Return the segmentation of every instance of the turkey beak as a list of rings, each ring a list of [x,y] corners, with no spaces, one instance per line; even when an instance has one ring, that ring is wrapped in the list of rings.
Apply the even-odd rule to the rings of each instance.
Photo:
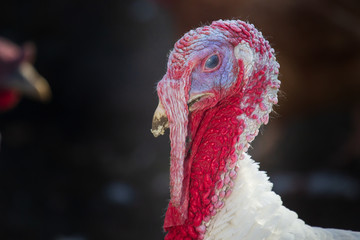
[[[168,119],[164,108],[160,100],[159,103],[156,109],[154,114],[152,123],[152,127],[151,131],[154,136],[154,137],[158,137],[160,135],[164,135],[166,129],[169,128],[168,121]]]
[[[51,97],[51,92],[50,87],[48,83],[36,70],[31,64],[27,62],[23,62],[15,72],[10,75],[1,83],[1,87],[16,90],[22,94],[32,98],[37,99],[41,101],[48,101]]]

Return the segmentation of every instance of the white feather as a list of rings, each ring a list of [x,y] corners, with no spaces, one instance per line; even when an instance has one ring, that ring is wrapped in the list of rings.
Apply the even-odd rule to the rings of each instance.
[[[244,160],[238,160],[237,166],[239,167],[238,176],[235,181],[232,194],[227,198],[224,206],[208,223],[205,239],[210,240],[298,240],[302,239],[311,240],[341,240],[360,240],[360,233],[350,231],[331,229],[326,229],[308,226],[298,217],[296,213],[284,207],[280,197],[272,191],[272,183],[270,183],[265,172],[259,170],[259,165],[251,159],[249,155],[245,154]]]

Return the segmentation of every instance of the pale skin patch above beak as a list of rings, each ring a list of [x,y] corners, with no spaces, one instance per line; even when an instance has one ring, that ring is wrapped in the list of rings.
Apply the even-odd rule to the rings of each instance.
[[[154,114],[152,123],[152,127],[151,131],[154,136],[154,137],[158,137],[160,135],[164,135],[166,129],[169,128],[168,121],[168,119],[164,108],[160,101],[156,109]]]

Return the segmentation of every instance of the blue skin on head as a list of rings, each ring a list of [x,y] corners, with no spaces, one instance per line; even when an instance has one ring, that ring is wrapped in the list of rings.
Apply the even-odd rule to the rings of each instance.
[[[196,43],[201,44],[204,48],[200,50],[191,53],[191,58],[195,65],[192,72],[191,78],[191,82],[190,95],[196,94],[216,91],[221,94],[225,90],[232,86],[236,79],[236,73],[237,67],[234,68],[237,64],[236,60],[234,55],[233,46],[225,40],[221,39],[222,40],[205,40]],[[206,68],[206,62],[214,55],[218,55],[219,59],[218,65],[213,68]],[[208,64],[209,66],[213,67],[215,64]]]

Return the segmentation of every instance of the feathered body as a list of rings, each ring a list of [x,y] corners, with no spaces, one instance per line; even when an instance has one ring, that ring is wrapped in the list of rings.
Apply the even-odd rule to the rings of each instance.
[[[165,218],[164,228],[168,233],[165,239],[327,239],[327,232],[307,226],[294,213],[282,206],[280,198],[273,192],[265,174],[261,173],[246,153],[250,143],[258,133],[259,126],[267,124],[273,104],[277,104],[277,93],[281,83],[278,79],[279,67],[272,48],[262,35],[253,25],[240,21],[225,21],[221,20],[189,32],[175,44],[174,50],[170,53],[167,72],[158,85],[159,105],[154,115],[152,132],[156,136],[163,133],[169,126],[171,145],[170,186],[171,199]]]
[[[353,240],[360,239],[360,233],[356,232],[334,229],[327,229],[316,227],[312,227],[305,224],[303,220],[299,219],[296,213],[283,206],[280,196],[272,191],[272,184],[269,180],[265,172],[259,171],[259,165],[251,159],[248,154],[244,154],[244,158],[237,162],[238,172],[238,176],[234,182],[233,192],[226,201],[224,206],[208,224],[205,239],[213,240],[222,239],[255,240],[255,239],[278,240],[282,239],[303,240],[331,240],[342,239]]]

